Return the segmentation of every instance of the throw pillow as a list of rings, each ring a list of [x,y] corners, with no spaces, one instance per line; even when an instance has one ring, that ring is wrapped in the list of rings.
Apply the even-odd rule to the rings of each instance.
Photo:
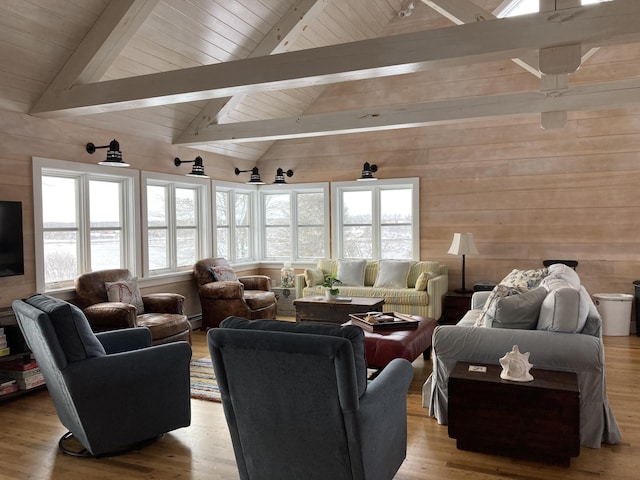
[[[415,290],[419,291],[423,291],[427,289],[428,282],[434,275],[434,273],[430,272],[422,272],[418,277],[416,281],[415,288]]]
[[[25,302],[47,314],[58,338],[61,347],[69,363],[92,357],[99,357],[107,355],[104,348],[92,331],[86,318],[79,308],[65,301],[41,294],[36,294],[26,299]]]
[[[216,266],[212,268],[212,271],[215,281],[238,281],[237,276],[232,268],[228,266]]]
[[[334,260],[328,259],[320,259],[317,264],[317,268],[320,268],[323,272],[325,274],[331,274],[336,273],[336,263],[338,263]]]
[[[527,330],[535,329],[538,323],[538,318],[541,306],[548,293],[545,287],[538,287],[530,291],[506,297],[498,298],[495,304],[495,312],[492,324],[492,328],[529,329]]]
[[[572,288],[579,289],[581,285],[580,279],[576,271],[570,267],[566,265],[562,264],[553,264],[548,267],[548,274],[547,279],[553,278],[562,279],[566,281]]]
[[[475,326],[479,327],[486,326],[491,326],[495,307],[494,304],[497,298],[508,296],[526,291],[538,287],[543,278],[549,273],[545,267],[541,269],[527,270],[522,270],[514,269],[505,277],[501,281],[492,291],[484,305],[482,310],[476,321]]]
[[[140,315],[144,313],[144,306],[137,282],[137,277],[129,280],[116,282],[105,282],[105,286],[107,293],[108,300],[111,302],[120,302],[130,304],[136,307],[136,314]]]
[[[552,289],[547,295],[541,306],[537,327],[538,330],[544,330],[568,333],[576,333],[582,331],[585,325],[590,309],[591,300],[583,286],[579,290],[568,286]]]
[[[321,268],[317,268],[315,269],[305,269],[304,274],[306,285],[309,286],[321,285],[324,280],[324,274]]]
[[[379,263],[378,274],[374,286],[376,288],[389,288],[396,289],[407,288],[407,279],[412,262],[408,261],[390,260],[380,260]]]
[[[364,286],[364,277],[366,265],[366,260],[338,260],[336,277],[342,282],[342,285],[349,286]]]

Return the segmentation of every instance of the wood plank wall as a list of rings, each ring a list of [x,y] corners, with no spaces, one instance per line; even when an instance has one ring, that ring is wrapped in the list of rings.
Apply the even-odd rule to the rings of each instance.
[[[589,292],[633,292],[632,280],[640,279],[640,109],[630,108],[589,112],[570,112],[566,127],[558,130],[541,130],[538,116],[513,117],[365,134],[321,137],[277,142],[257,164],[265,174],[279,167],[295,169],[291,183],[356,179],[365,160],[379,165],[379,178],[420,177],[421,258],[442,261],[450,266],[452,288],[460,284],[461,259],[446,254],[453,232],[474,232],[480,255],[467,257],[467,285],[483,280],[498,281],[513,268],[537,268],[545,258],[570,258],[580,261],[578,271]],[[31,157],[38,156],[88,163],[98,161],[84,151],[86,142],[105,143],[117,137],[128,161],[136,168],[167,173],[185,173],[173,165],[175,155],[189,160],[200,153],[212,178],[237,182],[232,167],[251,168],[250,162],[173,146],[133,134],[125,135],[54,120],[46,120],[0,109],[0,198],[24,202],[26,275],[0,279],[0,308],[9,306],[12,299],[25,296],[35,291]],[[510,62],[499,62],[330,86],[307,113],[390,104],[412,97],[418,101],[539,88],[537,80]],[[574,83],[640,76],[640,45],[601,48],[570,80]],[[191,292],[190,304],[197,309],[197,301]]]
[[[558,130],[541,130],[538,115],[494,119],[392,131],[282,141],[275,144],[260,161],[261,171],[271,171],[278,167],[294,169],[293,182],[356,180],[365,161],[379,165],[378,178],[420,177],[421,258],[441,261],[449,265],[451,288],[461,285],[461,258],[446,254],[454,232],[473,232],[480,254],[467,257],[467,286],[482,280],[500,281],[512,268],[539,268],[543,259],[575,259],[581,262],[577,270],[590,293],[608,292],[633,293],[633,281],[640,278],[640,108],[569,113],[568,125]],[[349,108],[393,104],[405,97],[423,101],[539,88],[539,80],[510,62],[499,62],[330,86],[307,113],[317,113]],[[570,84],[640,76],[640,45],[602,48],[570,79]]]

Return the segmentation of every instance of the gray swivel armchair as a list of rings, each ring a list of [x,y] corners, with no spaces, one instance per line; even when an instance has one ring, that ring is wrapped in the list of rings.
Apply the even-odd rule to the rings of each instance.
[[[69,431],[59,442],[60,447],[66,454],[104,456],[141,446],[167,432],[190,424],[190,390],[189,367],[191,348],[187,341],[152,346],[150,331],[146,328],[123,329],[94,334],[81,310],[72,304],[44,295],[35,295],[24,300],[15,300],[12,304],[20,328],[42,372],[60,420]]]
[[[208,343],[237,462],[240,478],[244,480],[283,480],[316,479],[389,480],[393,478],[406,456],[407,432],[406,397],[413,374],[412,364],[403,359],[395,359],[368,385],[363,332],[359,327],[306,323],[295,323],[273,320],[249,320],[230,316],[217,328],[208,331]]]

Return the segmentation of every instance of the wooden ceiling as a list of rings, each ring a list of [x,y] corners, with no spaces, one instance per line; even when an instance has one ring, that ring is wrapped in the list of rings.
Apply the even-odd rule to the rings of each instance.
[[[639,97],[640,82],[635,77],[601,84],[572,85],[566,78],[600,46],[640,41],[640,1],[621,0],[585,7],[576,6],[579,0],[541,0],[541,8],[549,12],[498,20],[491,13],[505,2],[489,0],[232,0],[3,0],[0,5],[0,108],[116,131],[132,132],[168,143],[190,145],[195,148],[249,160],[258,160],[277,139],[409,127],[501,115],[540,113],[543,127],[554,128],[563,126],[567,111],[624,105]],[[540,79],[540,90],[426,102],[408,98],[402,104],[367,106],[349,110],[305,114],[329,84],[400,75],[453,66],[511,58]]]

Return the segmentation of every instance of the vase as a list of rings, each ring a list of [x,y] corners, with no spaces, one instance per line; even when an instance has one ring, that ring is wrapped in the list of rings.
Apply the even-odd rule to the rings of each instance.
[[[290,266],[292,264],[287,261],[281,269],[281,286],[284,288],[294,288],[295,282],[294,269]]]
[[[331,292],[329,289],[326,289],[325,292],[325,300],[330,301],[335,301],[336,299],[336,295],[332,293]]]

